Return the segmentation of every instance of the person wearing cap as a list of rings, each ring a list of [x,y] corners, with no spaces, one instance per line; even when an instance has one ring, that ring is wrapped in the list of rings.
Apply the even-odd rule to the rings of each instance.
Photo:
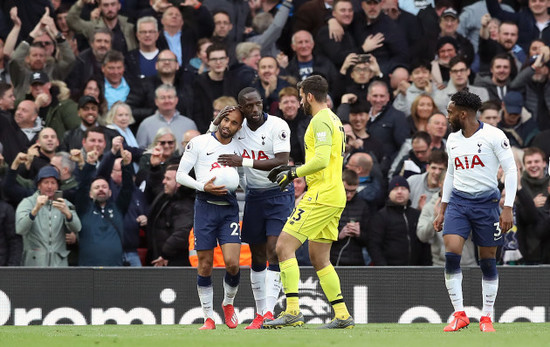
[[[510,91],[504,96],[502,104],[502,118],[497,127],[502,130],[510,140],[510,145],[516,147],[523,148],[529,146],[534,138],[539,133],[539,129],[536,122],[529,112],[524,107],[524,99],[521,93],[516,91]]]
[[[48,165],[41,168],[36,177],[37,190],[33,195],[22,200],[16,208],[16,233],[23,236],[23,258],[22,265],[27,266],[46,266],[51,267],[68,266],[68,255],[67,244],[72,244],[76,242],[78,234],[81,228],[81,223],[79,217],[75,211],[74,205],[64,198],[59,197],[54,199],[54,195],[59,188],[59,173],[55,167]]]
[[[88,95],[83,95],[78,102],[78,114],[80,121],[79,126],[71,130],[66,131],[63,137],[63,141],[61,147],[64,150],[68,152],[72,149],[80,149],[82,146],[82,140],[84,136],[84,132],[91,127],[99,126],[97,119],[99,115],[99,104],[96,98]]]
[[[54,129],[59,139],[63,138],[65,131],[76,128],[80,123],[77,113],[77,105],[73,100],[69,99],[69,91],[64,82],[57,80],[51,81],[48,75],[43,71],[31,73],[29,81],[30,85],[30,91],[25,97],[26,100],[33,100],[38,110],[39,115],[45,127],[50,127]]]
[[[465,57],[469,67],[473,62],[475,53],[474,48],[471,42],[466,38],[457,32],[459,24],[459,20],[458,13],[454,8],[448,8],[441,14],[440,21],[440,37],[444,37],[446,36],[454,38],[457,42],[458,48],[457,53]]]
[[[410,79],[412,83],[405,81],[400,82],[398,88],[399,92],[393,102],[393,107],[402,112],[407,116],[411,114],[411,107],[414,101],[418,96],[423,95],[433,96],[435,91],[434,84],[432,83],[430,71],[431,67],[427,61],[417,60],[412,62],[410,68]]]
[[[367,236],[368,240],[367,245],[368,252],[372,259],[374,266],[411,266],[432,265],[430,245],[419,240],[416,235],[416,229],[420,212],[416,209],[410,207],[410,189],[407,180],[401,176],[395,176],[390,182],[388,188],[388,196],[385,206],[373,215],[369,224]]]

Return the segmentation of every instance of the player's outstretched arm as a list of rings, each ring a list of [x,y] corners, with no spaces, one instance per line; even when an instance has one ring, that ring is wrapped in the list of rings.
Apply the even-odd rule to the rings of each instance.
[[[243,158],[237,155],[233,154],[223,154],[218,157],[218,162],[223,165],[235,167],[251,167],[258,170],[267,171],[279,166],[287,164],[289,160],[289,152],[283,153],[276,153],[275,158],[263,160],[256,160],[248,158]]]

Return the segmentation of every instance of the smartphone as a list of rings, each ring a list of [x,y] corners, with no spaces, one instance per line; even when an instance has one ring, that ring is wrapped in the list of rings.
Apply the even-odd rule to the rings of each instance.
[[[359,54],[358,57],[357,63],[369,63],[371,59],[371,54]]]
[[[62,200],[63,196],[63,192],[62,190],[58,190],[54,193],[53,200],[56,201],[61,198]]]

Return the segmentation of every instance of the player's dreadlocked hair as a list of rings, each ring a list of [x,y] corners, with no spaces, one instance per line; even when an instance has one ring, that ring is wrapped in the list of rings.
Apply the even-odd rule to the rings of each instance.
[[[466,88],[452,95],[451,100],[456,106],[477,112],[480,108],[482,104],[480,97],[477,95],[468,91],[468,88]]]

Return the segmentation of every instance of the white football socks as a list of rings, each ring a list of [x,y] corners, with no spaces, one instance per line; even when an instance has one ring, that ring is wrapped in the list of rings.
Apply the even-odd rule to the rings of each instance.
[[[258,272],[251,269],[250,272],[250,276],[251,286],[253,293],[256,305],[256,312],[261,315],[265,313],[264,311],[266,307],[266,277],[267,269]]]
[[[463,301],[462,282],[462,272],[450,274],[445,272],[445,282],[448,293],[455,312],[460,311],[464,311]]]
[[[493,313],[494,303],[497,295],[499,282],[498,277],[494,280],[490,280],[482,279],[482,287],[483,303],[482,316],[486,316],[493,317]]]
[[[197,289],[202,309],[205,317],[205,321],[208,317],[213,319],[213,287],[212,285],[204,287],[205,286],[197,286]]]
[[[276,271],[267,270],[266,281],[266,312],[265,313],[270,312],[274,314],[274,308],[276,304],[279,297],[281,291],[282,285],[280,277],[280,272]]]
[[[230,286],[225,280],[223,280],[224,294],[223,306],[229,305],[233,305],[234,299],[238,291],[238,285],[234,287]]]

